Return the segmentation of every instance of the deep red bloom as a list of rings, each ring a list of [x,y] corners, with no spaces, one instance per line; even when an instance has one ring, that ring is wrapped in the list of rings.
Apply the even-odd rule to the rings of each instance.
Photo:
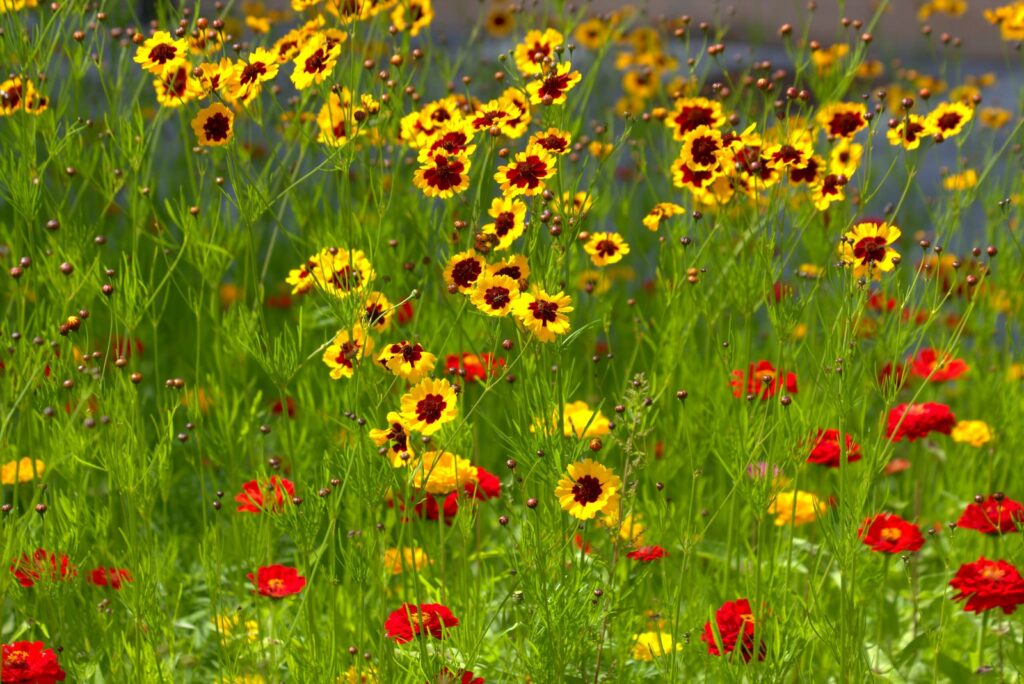
[[[392,639],[399,644],[407,643],[419,636],[427,634],[436,639],[443,639],[444,631],[459,625],[459,621],[448,608],[440,604],[414,604],[404,603],[400,608],[392,612],[388,617],[384,625],[387,637]]]
[[[408,300],[397,307],[396,318],[400,325],[404,325],[408,323],[412,320],[414,313],[413,305]]]
[[[306,578],[298,574],[295,568],[279,565],[259,567],[256,574],[248,573],[247,578],[258,588],[252,593],[256,593],[273,598],[278,599],[299,593],[306,585]]]
[[[461,356],[461,361],[459,355],[447,355],[446,360],[446,369],[449,374],[461,374],[459,370],[464,371],[464,378],[467,382],[474,381],[485,381],[489,372],[490,376],[498,376],[505,365],[505,360],[487,353],[478,356],[465,351]]]
[[[18,581],[24,587],[30,587],[41,581],[65,581],[77,575],[77,568],[70,563],[66,555],[58,555],[40,548],[35,550],[31,557],[25,554],[13,560],[10,570]]]
[[[919,528],[914,524],[909,522],[894,514],[880,513],[866,520],[858,531],[858,535],[866,545],[875,551],[889,553],[913,552],[919,550],[925,541]]]
[[[916,357],[909,364],[910,372],[914,375],[925,379],[931,382],[943,382],[955,380],[968,371],[968,367],[965,361],[951,357],[947,354],[939,355],[933,348],[926,348],[920,350]]]
[[[900,363],[887,363],[879,373],[878,382],[879,386],[884,386],[888,383],[893,383],[896,389],[901,389],[906,381],[906,373],[904,365]]]
[[[839,467],[841,459],[840,432],[836,429],[831,428],[824,430],[818,430],[813,447],[808,457],[807,462],[835,468]],[[857,461],[861,459],[860,446],[854,441],[849,433],[844,434],[846,458],[848,463]]]
[[[754,650],[755,622],[748,599],[742,598],[724,603],[715,613],[715,621],[722,648],[720,649],[710,621],[706,623],[701,639],[708,645],[709,654],[717,656],[732,653],[739,643],[742,656],[748,662],[753,656]],[[759,649],[759,659],[764,660],[767,648],[762,640]]]
[[[741,369],[732,371],[733,378],[730,382],[734,396],[738,398],[747,394],[766,399],[773,397],[782,389],[789,394],[794,394],[798,392],[796,375],[790,372],[776,371],[775,367],[768,361],[763,360],[749,365],[746,375]]]
[[[445,667],[438,674],[436,678],[432,683],[428,682],[428,684],[485,684],[485,680],[481,677],[475,677],[472,671],[465,670],[458,674]]]
[[[52,684],[66,680],[66,674],[60,666],[56,655],[52,649],[45,648],[42,642],[19,641],[2,645],[2,658],[0,662],[0,680],[5,684]]]
[[[239,512],[259,513],[265,510],[276,512],[282,510],[286,500],[290,501],[295,495],[294,485],[290,480],[273,475],[268,480],[261,483],[256,480],[249,481],[243,485],[243,492],[235,496],[234,500],[240,505],[235,509]],[[264,492],[273,493],[272,502],[265,505]]]
[[[982,533],[991,535],[1014,532],[1024,523],[1024,507],[1019,502],[1003,497],[990,496],[980,503],[972,503],[967,506],[957,523],[957,527],[976,530]]]
[[[464,486],[467,495],[478,500],[488,500],[500,496],[501,490],[501,482],[494,474],[477,465],[477,483],[467,482]]]
[[[927,436],[931,431],[949,435],[956,422],[956,418],[947,405],[930,402],[918,404],[901,404],[891,410],[888,418],[887,431],[887,439],[899,443],[905,436],[910,442]]]
[[[966,599],[964,611],[979,613],[995,608],[1001,608],[1005,614],[1012,614],[1018,605],[1024,602],[1024,580],[1013,565],[1002,560],[992,561],[981,557],[976,562],[963,564],[948,585],[959,591],[952,599],[957,602]]]
[[[89,581],[96,586],[104,587],[108,586],[116,590],[120,590],[124,583],[130,583],[135,580],[127,569],[120,569],[113,567],[99,567],[90,571],[89,576]]]
[[[275,415],[282,415],[286,407],[288,418],[294,418],[296,413],[296,404],[293,398],[286,396],[284,402],[280,399],[276,400],[272,406],[272,413]]]
[[[793,292],[793,288],[786,283],[780,281],[773,284],[773,298],[776,303],[780,302],[785,298],[792,296]]]
[[[655,545],[649,546],[642,546],[628,553],[627,557],[633,560],[646,563],[653,562],[668,555],[662,547]]]

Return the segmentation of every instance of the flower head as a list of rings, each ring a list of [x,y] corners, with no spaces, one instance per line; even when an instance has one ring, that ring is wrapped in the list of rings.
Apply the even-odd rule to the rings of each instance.
[[[428,635],[436,639],[443,639],[447,630],[459,625],[459,621],[446,606],[439,604],[414,604],[404,603],[400,608],[390,613],[384,625],[387,637],[392,639],[398,644],[408,643],[417,637]]]
[[[90,571],[88,578],[91,583],[100,587],[109,587],[115,590],[120,590],[125,583],[131,583],[135,580],[127,569],[112,567],[98,567]]]
[[[545,181],[555,174],[556,169],[554,156],[544,148],[538,145],[534,145],[516,154],[509,163],[500,167],[494,178],[499,184],[503,193],[507,197],[514,197],[519,195],[534,196],[545,190]]]
[[[67,555],[49,552],[41,548],[37,548],[31,556],[24,554],[18,558],[13,559],[10,570],[20,585],[27,588],[41,582],[60,582],[69,580],[77,576],[77,568],[70,563]]]
[[[777,371],[773,364],[765,360],[755,363],[750,363],[746,373],[741,370],[732,371],[733,378],[730,382],[734,396],[739,398],[747,394],[765,400],[775,396],[779,391],[784,391],[788,394],[794,394],[798,392],[797,379],[795,374],[791,372]]]
[[[857,277],[868,276],[874,279],[880,279],[883,272],[891,271],[900,261],[900,254],[890,247],[901,236],[901,231],[896,227],[883,222],[864,221],[854,225],[845,235],[838,249],[840,259],[845,263],[853,266],[853,275]]]
[[[683,647],[682,643],[675,642],[669,633],[657,631],[649,631],[634,636],[634,643],[632,651],[635,660],[649,661],[675,651],[681,651]]]
[[[23,458],[10,461],[4,464],[0,469],[0,484],[7,485],[21,484],[30,482],[37,478],[42,476],[46,468],[45,463],[38,459],[32,459],[28,457],[21,457]]]
[[[1012,614],[1020,603],[1024,603],[1024,579],[1013,565],[1003,560],[993,561],[982,557],[975,562],[963,564],[948,584],[959,593],[953,596],[953,600],[959,602],[965,600],[964,611],[980,613],[996,608],[1002,609],[1005,614]]]
[[[0,653],[0,677],[5,684],[52,684],[66,680],[66,674],[59,664],[56,654],[41,642],[18,641],[3,644]]]
[[[558,336],[567,333],[571,326],[567,314],[573,310],[570,298],[561,291],[554,295],[549,295],[538,288],[534,288],[528,293],[522,293],[515,301],[512,308],[512,312],[520,322],[542,342],[551,342]]]
[[[709,620],[705,625],[701,640],[707,644],[709,655],[720,656],[733,653],[738,648],[744,660],[749,662],[757,649],[759,659],[765,659],[766,647],[762,640],[759,648],[755,646],[755,621],[749,601],[743,597],[723,604],[715,613],[715,623],[714,628]]]
[[[296,568],[280,565],[273,565],[259,567],[256,573],[248,573],[247,577],[256,587],[254,593],[276,599],[282,598],[299,593],[306,585],[306,578],[298,574]]]
[[[431,451],[423,454],[421,458],[413,465],[413,485],[431,494],[447,494],[475,482],[477,478],[477,468],[466,459],[447,451]]]
[[[191,126],[197,137],[201,146],[224,146],[233,138],[234,113],[218,101],[200,111],[192,121]]]
[[[933,348],[924,348],[919,351],[917,355],[909,364],[909,369],[911,374],[935,383],[955,380],[968,371],[968,365],[961,359],[953,358],[950,354],[936,352]]]
[[[796,526],[811,523],[827,511],[827,504],[819,499],[817,495],[809,492],[794,490],[794,491],[778,493],[772,500],[768,509],[768,513],[775,516],[774,525],[779,526],[792,525]]]
[[[436,363],[436,356],[424,350],[420,344],[405,340],[385,346],[377,358],[377,362],[386,368],[393,374],[410,382],[417,382],[424,376],[433,371]]]
[[[983,500],[968,504],[957,523],[957,527],[975,530],[984,534],[995,535],[1016,532],[1024,525],[1024,507],[1018,502],[999,494],[990,496]]]
[[[924,545],[924,539],[919,528],[915,525],[894,514],[880,513],[866,520],[858,530],[858,535],[865,545],[869,546],[872,550],[891,554],[917,551]]]
[[[605,466],[589,458],[582,461],[571,463],[568,467],[568,474],[560,480],[555,492],[562,508],[578,519],[583,520],[592,519],[597,513],[605,511],[618,503],[617,494],[621,486],[621,479]]]
[[[938,432],[942,434],[949,434],[956,423],[956,418],[948,406],[932,402],[916,404],[900,404],[891,410],[888,417],[886,437],[891,441],[898,442],[905,438],[912,442],[925,437],[932,432]]]
[[[848,432],[843,435],[845,447],[841,444],[839,430],[831,428],[824,430],[819,429],[814,444],[808,457],[807,462],[835,468],[840,466],[843,451],[845,451],[847,462],[854,462],[861,459],[860,447]]]
[[[955,442],[968,444],[976,448],[978,448],[991,441],[992,437],[992,432],[988,424],[983,421],[975,420],[961,420],[956,423],[951,432],[951,436]]]
[[[257,514],[263,512],[281,512],[286,502],[290,502],[295,495],[295,488],[293,483],[287,479],[272,475],[269,480],[263,481],[252,480],[243,484],[243,491],[235,496],[234,500],[238,503],[237,511]],[[271,495],[269,503],[266,499],[265,492]]]
[[[425,378],[401,398],[401,415],[404,423],[410,430],[426,435],[432,434],[438,430],[446,423],[453,421],[457,417],[456,395],[451,383],[444,379],[435,379]]]
[[[322,358],[323,363],[331,369],[330,377],[335,380],[352,377],[355,364],[373,349],[373,340],[367,337],[362,325],[357,323],[349,330],[339,330],[330,345],[325,349]]]
[[[584,251],[589,254],[594,265],[600,267],[616,263],[622,260],[623,256],[630,252],[629,246],[620,234],[608,232],[592,232],[584,245]]]

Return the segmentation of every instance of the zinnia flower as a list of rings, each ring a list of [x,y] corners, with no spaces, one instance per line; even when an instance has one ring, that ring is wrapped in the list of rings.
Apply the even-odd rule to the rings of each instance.
[[[968,504],[957,523],[957,527],[976,530],[984,534],[992,535],[1016,532],[1024,522],[1024,507],[1019,503],[1000,494],[994,494],[983,500]]]
[[[827,511],[827,505],[814,494],[809,492],[796,490],[789,492],[781,492],[772,499],[768,509],[768,513],[776,516],[774,524],[780,526],[792,525],[796,526],[810,523]]]
[[[824,430],[819,429],[812,449],[808,457],[807,462],[835,468],[840,466],[841,456],[844,449],[841,447],[839,430],[831,428]],[[844,436],[846,458],[847,462],[854,462],[861,459],[861,452],[860,447],[847,432]]]
[[[1003,560],[992,561],[982,557],[975,562],[963,564],[948,584],[958,592],[952,599],[957,602],[965,600],[964,611],[979,613],[996,608],[1001,608],[1005,614],[1012,614],[1018,605],[1024,602],[1024,580],[1013,565]]]
[[[628,553],[626,557],[639,562],[650,563],[660,559],[668,555],[662,547],[655,545],[649,546],[642,546]]]
[[[733,395],[738,398],[746,394],[765,399],[773,397],[783,388],[787,394],[794,394],[798,392],[796,375],[791,372],[777,371],[769,361],[762,360],[755,364],[751,363],[745,376],[742,370],[732,370],[733,379],[729,382],[733,389]]]
[[[256,587],[254,593],[276,599],[282,598],[299,593],[306,585],[306,578],[298,574],[295,568],[281,565],[261,566],[255,574],[248,572],[247,577]]]
[[[931,348],[920,349],[916,356],[909,364],[909,369],[912,374],[931,382],[944,382],[954,380],[958,378],[968,371],[968,365],[961,359],[953,358],[948,354],[940,354]]]
[[[925,437],[932,432],[938,432],[944,434],[949,434],[956,423],[956,418],[947,405],[930,402],[918,404],[900,404],[890,411],[887,424],[887,437],[890,441],[898,442],[905,438],[909,441],[914,441]]]
[[[715,613],[715,629],[709,620],[705,625],[701,639],[707,644],[709,654],[717,656],[733,653],[739,647],[743,659],[749,662],[755,652],[755,621],[748,599],[740,598],[723,604]],[[758,648],[760,660],[764,660],[766,653],[766,648],[763,640]]]
[[[239,504],[235,511],[241,512],[260,513],[264,511],[277,512],[282,510],[286,501],[290,501],[295,495],[295,488],[292,482],[284,478],[273,475],[268,480],[261,482],[254,480],[247,482],[243,485],[243,491],[235,496],[234,500]],[[272,501],[266,503],[264,494],[265,491],[272,494]]]
[[[420,636],[427,634],[436,639],[443,639],[445,631],[459,625],[459,621],[446,606],[439,604],[417,604],[404,603],[400,608],[390,613],[384,625],[387,637],[392,639],[399,644],[407,643]]]
[[[618,503],[617,495],[621,486],[621,479],[605,466],[590,459],[569,463],[567,476],[561,478],[555,491],[562,508],[578,519],[583,520],[591,519],[599,512],[603,512]]]
[[[56,655],[52,649],[46,648],[42,642],[19,641],[2,645],[2,657],[0,657],[0,678],[4,684],[51,684],[64,681],[67,675],[60,666]]]
[[[39,547],[33,553],[31,557],[25,554],[18,558],[12,560],[10,570],[21,586],[28,588],[40,582],[51,582],[66,581],[77,576],[77,567],[71,565],[67,556],[49,552]]]
[[[894,514],[880,513],[871,518],[867,519],[858,530],[858,537],[873,550],[892,554],[906,552],[913,552],[919,550],[925,541],[919,528],[915,525]]]
[[[131,574],[127,569],[120,569],[113,567],[98,567],[90,571],[89,576],[89,581],[93,584],[100,587],[110,587],[115,590],[120,590],[124,583],[130,583],[135,581]]]

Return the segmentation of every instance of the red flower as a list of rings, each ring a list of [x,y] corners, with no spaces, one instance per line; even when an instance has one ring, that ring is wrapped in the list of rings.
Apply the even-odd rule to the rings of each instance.
[[[577,548],[581,550],[586,555],[590,555],[592,551],[591,543],[587,542],[584,546],[584,541],[582,536],[577,533],[574,537],[574,542]]]
[[[399,305],[396,314],[396,319],[400,325],[404,325],[411,321],[414,314],[414,310],[411,302],[407,301]]]
[[[906,373],[904,365],[900,363],[887,363],[880,372],[878,378],[878,384],[883,387],[888,383],[892,383],[896,389],[901,389],[906,381]]]
[[[445,667],[438,674],[433,684],[485,684],[485,680],[481,677],[475,677],[473,672],[466,670],[458,674]]]
[[[880,513],[866,520],[858,531],[858,535],[866,545],[875,551],[895,554],[907,551],[912,552],[919,550],[925,541],[918,527],[894,514]]]
[[[1002,560],[992,561],[981,557],[978,561],[962,565],[949,584],[959,592],[952,599],[957,602],[966,599],[964,611],[979,613],[998,607],[1006,614],[1012,614],[1018,605],[1024,602],[1024,580],[1013,565]]]
[[[130,583],[135,580],[127,569],[120,569],[113,567],[108,568],[102,567],[98,567],[89,572],[89,581],[97,586],[104,587],[109,586],[116,590],[120,590],[124,583]]]
[[[384,625],[387,637],[392,639],[399,644],[404,644],[425,633],[436,639],[442,639],[444,635],[444,630],[458,626],[459,621],[448,608],[440,604],[414,604],[404,603],[400,608],[392,612],[388,617]]]
[[[294,418],[296,413],[296,404],[293,398],[286,396],[284,402],[280,399],[276,400],[272,406],[272,413],[275,415],[282,415],[286,408],[288,418]]]
[[[39,547],[31,557],[24,554],[19,558],[13,560],[10,570],[18,581],[24,587],[30,587],[40,581],[64,581],[77,575],[77,569],[70,564],[67,556],[49,552]]]
[[[256,574],[248,573],[247,578],[258,588],[253,592],[273,598],[278,599],[299,593],[306,585],[306,578],[298,574],[295,568],[280,565],[260,566]]]
[[[957,419],[948,406],[931,402],[919,404],[901,404],[891,410],[888,418],[887,431],[887,438],[894,442],[900,442],[905,436],[910,442],[924,437],[933,431],[949,435]]]
[[[884,471],[886,475],[895,475],[905,471],[911,467],[911,463],[908,459],[902,458],[894,458],[886,465]]]
[[[626,557],[640,562],[649,563],[665,557],[667,554],[662,547],[655,545],[650,546],[642,546],[628,553]]]
[[[265,510],[264,491],[273,493],[273,501],[266,510],[273,512],[278,512],[283,509],[286,493],[289,500],[295,496],[295,489],[292,482],[274,475],[261,484],[256,479],[243,484],[243,491],[233,498],[239,505],[236,510],[240,512],[259,513]]]
[[[773,397],[783,388],[790,395],[798,392],[796,374],[776,370],[770,362],[762,360],[754,364],[750,364],[746,376],[742,370],[732,370],[733,378],[730,382],[735,397],[739,398],[746,394],[766,399]]]
[[[842,448],[840,444],[839,431],[831,428],[826,430],[818,430],[815,443],[806,462],[835,468],[840,466]],[[860,447],[847,432],[844,436],[846,457],[848,463],[857,461],[861,459]]]
[[[968,371],[968,365],[961,359],[951,358],[948,354],[944,354],[940,357],[934,349],[926,348],[919,351],[917,355],[910,363],[910,372],[914,375],[925,379],[930,382],[943,382],[955,380]]]
[[[3,683],[48,684],[64,681],[67,675],[60,666],[53,650],[44,647],[42,642],[19,641],[9,644],[2,644],[2,667],[0,667],[0,679]]]
[[[753,656],[754,648],[755,624],[748,599],[742,598],[724,603],[716,612],[715,619],[718,634],[722,648],[720,648],[710,621],[706,623],[701,639],[708,644],[708,653],[717,656],[732,653],[740,642],[741,653],[745,661],[749,661]],[[767,648],[762,640],[759,649],[759,659],[764,660]]]
[[[477,483],[468,482],[464,486],[467,495],[478,500],[488,500],[500,496],[501,490],[501,482],[495,475],[481,467],[477,465]]]
[[[1024,524],[1024,507],[1020,503],[1004,497],[993,495],[983,501],[969,504],[965,509],[957,523],[957,527],[976,530],[982,533],[992,535],[1017,531],[1020,525]]]
[[[447,355],[446,360],[446,369],[449,374],[458,374],[464,377],[467,382],[476,380],[481,381],[486,380],[488,373],[492,376],[497,376],[505,365],[505,359],[494,357],[487,352],[479,356],[465,351],[460,357],[456,355]]]

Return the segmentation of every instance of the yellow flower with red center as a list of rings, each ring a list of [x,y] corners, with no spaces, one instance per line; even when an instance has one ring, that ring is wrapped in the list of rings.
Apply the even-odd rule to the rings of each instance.
[[[687,167],[696,172],[717,170],[725,158],[727,148],[721,132],[706,126],[699,126],[684,135],[679,157]]]
[[[291,80],[297,90],[303,90],[314,84],[319,84],[328,78],[332,73],[340,54],[340,43],[330,41],[324,33],[318,33],[310,37],[294,58],[294,70],[291,76]]]
[[[487,235],[494,235],[497,241],[493,248],[497,251],[509,249],[514,241],[520,237],[525,231],[525,220],[527,205],[520,199],[499,197],[493,199],[487,214],[495,221],[482,227],[481,232]]]
[[[831,174],[844,175],[848,178],[852,178],[858,167],[863,154],[863,145],[856,143],[844,138],[838,140],[833,146],[829,158],[829,170]]]
[[[544,31],[532,30],[526,34],[523,41],[515,47],[514,56],[517,68],[522,76],[527,77],[542,74],[544,61],[555,57],[555,48],[564,44],[564,36],[556,30],[549,28]]]
[[[23,79],[19,77],[13,77],[0,83],[0,116],[8,116],[18,111],[22,111],[33,114],[38,115],[45,111],[48,105],[48,98],[39,95],[32,81]]]
[[[276,76],[279,69],[276,54],[269,50],[260,48],[255,51],[235,64],[231,82],[234,89],[233,98],[244,104],[251,102],[260,92],[263,83],[272,81]]]
[[[629,253],[630,248],[620,234],[611,232],[596,232],[590,234],[584,245],[584,251],[589,254],[594,265],[600,267],[616,263],[622,260],[623,256]]]
[[[400,399],[402,422],[410,430],[426,435],[433,434],[445,424],[454,420],[457,416],[456,397],[455,391],[451,383],[444,379],[434,379],[426,378],[421,381]]]
[[[679,215],[685,212],[684,208],[677,204],[668,202],[658,203],[658,204],[648,212],[642,220],[643,225],[648,229],[655,232],[658,230],[663,220]]]
[[[369,435],[376,445],[381,448],[393,467],[397,468],[405,466],[415,455],[409,443],[409,436],[399,413],[392,411],[387,414],[387,427],[382,429],[371,429]]]
[[[774,525],[779,526],[793,525],[797,526],[811,523],[826,512],[827,504],[819,499],[814,493],[797,490],[789,492],[780,492],[774,497],[769,506],[768,513],[775,516]]]
[[[815,207],[820,211],[825,211],[834,202],[845,200],[844,188],[847,182],[846,176],[836,174],[829,174],[822,177],[820,181],[811,185],[810,190]]]
[[[518,297],[513,305],[512,312],[524,327],[542,342],[551,342],[558,336],[567,333],[571,326],[566,314],[573,311],[570,298],[561,291],[554,295],[550,295],[538,288],[534,288],[528,293],[523,293]]]
[[[476,149],[476,145],[472,143],[475,133],[471,124],[464,119],[460,118],[449,121],[437,127],[431,135],[425,137],[424,151],[419,156],[424,159],[428,159],[435,154],[440,153],[451,155],[461,155],[471,157]]]
[[[527,257],[523,255],[510,255],[509,257],[494,263],[487,266],[487,273],[494,276],[501,275],[505,275],[522,284],[528,280],[530,273],[529,263]]]
[[[372,266],[362,251],[357,249],[334,248],[322,250],[315,262],[310,276],[314,284],[329,295],[343,299],[354,293],[362,292],[376,276]]]
[[[566,475],[559,480],[555,493],[561,507],[577,519],[588,520],[618,504],[618,493],[621,487],[621,480],[613,471],[591,459],[586,459],[569,464]]]
[[[514,303],[520,292],[518,281],[503,275],[487,275],[480,278],[471,294],[471,302],[481,311],[490,316],[501,317],[508,315]]]
[[[863,103],[833,103],[820,109],[817,115],[816,120],[830,139],[840,138],[851,139],[868,125],[867,108]]]
[[[419,547],[406,547],[402,548],[389,548],[384,551],[383,566],[393,575],[398,575],[407,571],[417,571],[432,563],[426,553]]]
[[[805,167],[814,155],[813,142],[809,131],[801,129],[792,129],[788,134],[783,142],[773,144],[764,148],[763,153],[769,167],[783,172],[792,169],[801,169]]]
[[[422,29],[430,25],[435,15],[431,0],[399,0],[392,11],[391,18],[392,23],[398,31],[403,32],[407,31],[411,37],[418,35]]]
[[[1018,0],[1011,4],[984,10],[985,19],[991,24],[999,26],[1002,40],[1009,42],[1015,42],[1024,41],[1024,2]]]
[[[998,129],[1009,123],[1013,118],[1013,113],[1006,109],[993,107],[986,107],[979,110],[979,120],[982,125],[994,129]]]
[[[573,35],[576,42],[589,50],[596,51],[607,41],[611,33],[611,26],[600,18],[592,18],[578,25]]]
[[[546,150],[539,146],[528,146],[524,151],[517,153],[511,162],[500,167],[494,178],[507,198],[521,195],[532,196],[539,194],[545,189],[545,181],[556,173],[555,158]]]
[[[567,131],[552,127],[545,131],[535,133],[528,139],[528,146],[539,146],[555,155],[565,155],[572,151],[572,139],[571,134]]]
[[[166,72],[186,63],[188,52],[188,45],[185,40],[175,39],[167,31],[156,31],[138,47],[133,60],[145,70],[157,76],[163,76]]]
[[[953,440],[958,443],[965,443],[977,448],[979,448],[992,440],[992,431],[988,424],[983,421],[975,420],[961,420],[956,423],[950,434]]]
[[[156,92],[156,96],[159,104],[164,107],[174,108],[179,107],[204,95],[204,90],[202,84],[192,73],[191,67],[186,62],[166,70],[161,77],[153,81],[153,86]]]
[[[498,5],[490,8],[485,19],[484,26],[488,33],[493,37],[502,38],[512,33],[515,24],[514,17],[510,6]]]
[[[889,142],[893,147],[901,145],[907,150],[917,149],[923,139],[933,135],[935,130],[926,117],[914,114],[908,114],[903,118],[898,120],[897,124],[889,129],[886,134]]]
[[[30,482],[37,478],[42,476],[46,468],[45,463],[41,460],[24,457],[17,460],[13,460],[6,463],[0,468],[0,484],[7,485],[21,484]]]
[[[319,132],[317,141],[332,147],[340,147],[347,143],[356,132],[357,124],[352,106],[351,92],[346,88],[342,87],[338,92],[331,92],[327,102],[320,109],[316,119]]]
[[[902,234],[898,228],[887,223],[862,222],[855,225],[845,235],[839,247],[839,255],[842,262],[853,266],[854,277],[868,276],[874,279],[880,279],[883,272],[891,271],[900,261],[900,255],[891,246]]]
[[[425,149],[420,157],[420,168],[414,173],[413,182],[428,197],[438,197],[442,199],[446,199],[463,192],[469,187],[469,173],[471,165],[471,158],[465,154],[449,154],[441,150],[432,153]]]
[[[461,490],[468,484],[476,483],[478,479],[478,470],[467,459],[447,451],[432,451],[424,453],[412,466],[413,470],[413,486],[432,494],[445,495],[457,490]]]
[[[443,276],[449,287],[463,293],[468,293],[473,290],[477,281],[485,270],[486,266],[485,260],[472,249],[470,249],[456,254],[450,258],[444,271]]]
[[[221,103],[217,102],[201,110],[191,122],[191,126],[197,137],[201,146],[219,146],[226,145],[233,138],[234,113]]]
[[[926,124],[932,131],[937,140],[945,139],[956,135],[961,132],[966,125],[973,117],[973,109],[962,102],[947,102],[941,104],[926,117]]]
[[[407,341],[402,341],[385,346],[377,359],[378,362],[395,375],[411,382],[416,382],[435,368],[436,356],[424,350],[420,344]]]
[[[364,356],[372,351],[373,345],[373,340],[367,337],[363,328],[360,324],[356,324],[349,330],[340,330],[323,353],[322,360],[331,370],[330,377],[336,380],[352,377],[355,364],[362,360]]]
[[[580,72],[572,70],[571,62],[565,61],[550,69],[545,69],[539,77],[527,84],[526,88],[529,95],[531,104],[556,105],[563,104],[567,99],[567,93],[583,79]]]
[[[380,292],[375,291],[368,294],[363,303],[363,320],[370,329],[379,332],[384,332],[390,326],[394,313],[394,308],[386,296]]]
[[[223,87],[223,96],[228,102],[232,101],[231,93],[226,92],[230,89],[224,87],[234,78],[235,70],[235,64],[228,58],[223,58],[218,62],[208,62],[200,64],[198,68],[200,72],[198,79],[204,94],[209,95],[215,92],[220,92]]]
[[[717,129],[725,125],[726,117],[719,102],[700,97],[677,98],[673,111],[668,114],[664,120],[665,125],[672,130],[674,139],[682,142],[687,134],[702,126]]]

